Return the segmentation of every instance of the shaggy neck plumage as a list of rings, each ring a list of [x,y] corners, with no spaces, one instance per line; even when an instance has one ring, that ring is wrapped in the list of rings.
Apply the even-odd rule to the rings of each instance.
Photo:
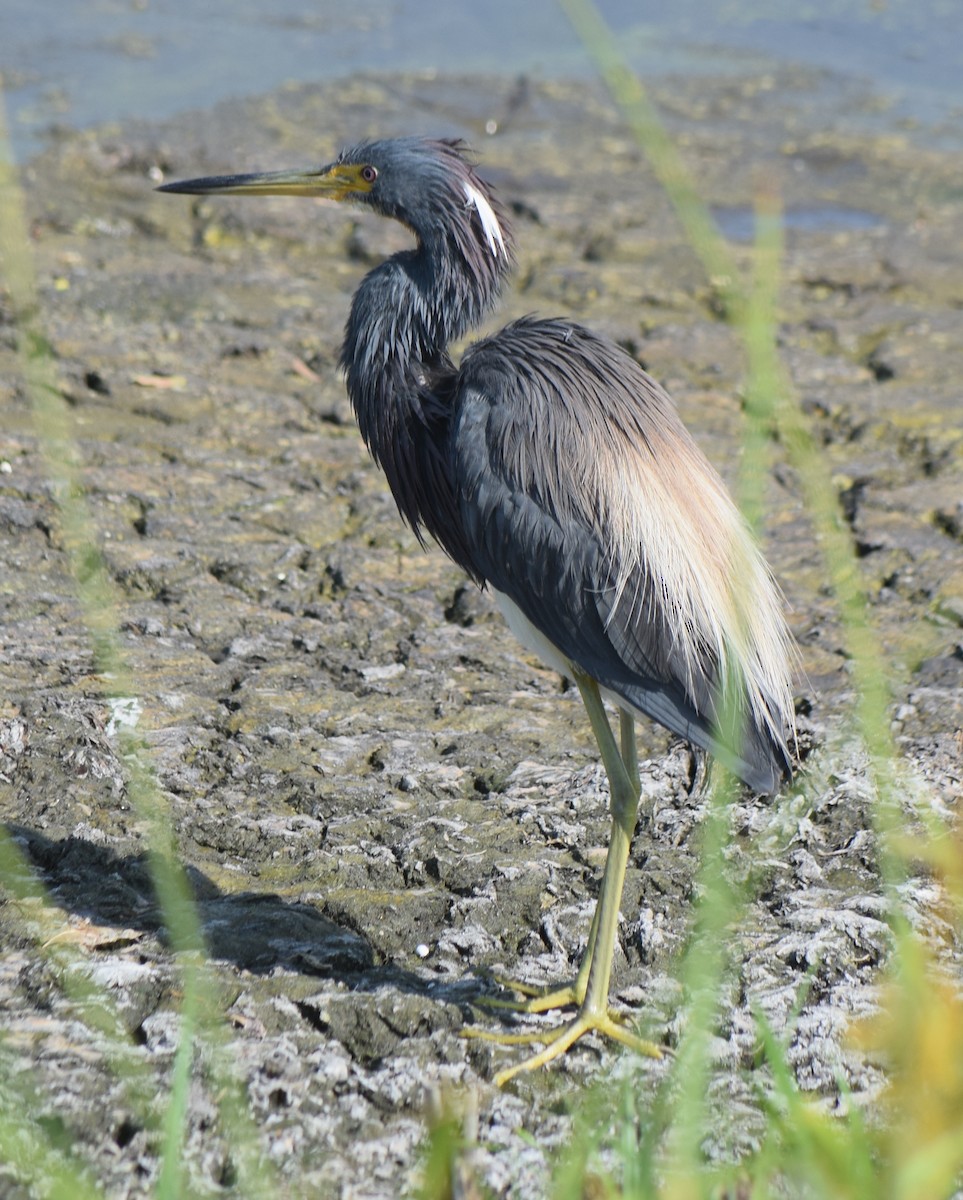
[[[423,527],[457,557],[456,547],[450,546],[436,501],[429,503],[431,485],[444,486],[447,474],[445,449],[452,392],[456,373],[448,353],[449,344],[477,325],[492,307],[513,260],[507,225],[498,224],[503,240],[494,251],[475,213],[468,211],[462,199],[446,223],[436,219],[428,229],[418,230],[419,247],[393,256],[366,276],[354,297],[341,356],[348,392],[363,438],[376,461],[381,465],[402,516],[420,537]]]

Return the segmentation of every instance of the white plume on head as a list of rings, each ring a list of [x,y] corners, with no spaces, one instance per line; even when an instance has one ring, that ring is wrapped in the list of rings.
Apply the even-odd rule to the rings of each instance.
[[[489,202],[482,192],[466,181],[464,187],[468,204],[475,207],[479,215],[483,229],[493,256],[497,257],[500,249],[504,254],[505,246],[503,236],[498,220]]]

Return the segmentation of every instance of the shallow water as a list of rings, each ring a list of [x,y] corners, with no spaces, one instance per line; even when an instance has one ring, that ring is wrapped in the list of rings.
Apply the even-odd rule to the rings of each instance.
[[[47,7],[30,0],[5,0],[0,59],[16,156],[21,159],[36,150],[52,128],[73,128],[134,117],[158,119],[233,97],[260,94],[291,82],[319,82],[368,71],[482,72],[556,77],[589,74],[585,55],[560,7],[547,0],[520,6],[512,0],[454,0],[439,11],[409,0],[359,0],[350,6],[289,0],[213,0],[201,6],[182,0],[80,0],[58,7],[56,27],[52,27]],[[749,7],[692,0],[670,6],[632,0],[610,0],[599,5],[631,63],[644,76],[741,74],[792,61],[862,81],[877,96],[880,122],[925,125],[933,138],[959,147],[963,98],[963,40],[957,36],[958,3],[892,3],[879,8],[852,0],[833,5],[831,15],[781,2],[767,5],[764,20]]]
[[[788,207],[783,214],[783,224],[787,231],[820,232],[861,231],[875,228],[883,224],[883,218],[870,211],[828,204],[805,207]],[[755,220],[753,209],[748,206],[713,207],[712,214],[722,234],[731,241],[745,243],[751,242],[754,238]]]

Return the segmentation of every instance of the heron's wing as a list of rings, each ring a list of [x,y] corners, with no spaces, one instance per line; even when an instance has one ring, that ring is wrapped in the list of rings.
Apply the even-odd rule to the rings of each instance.
[[[716,658],[697,630],[679,628],[679,615],[667,601],[663,573],[674,568],[665,546],[626,548],[626,533],[612,497],[640,488],[663,494],[639,473],[666,471],[665,458],[682,443],[686,452],[674,465],[684,471],[691,453],[703,464],[667,397],[628,356],[584,330],[561,322],[524,320],[470,349],[463,361],[456,394],[452,438],[453,472],[470,571],[510,598],[528,620],[572,663],[638,710],[694,744],[723,756],[751,786],[769,791],[783,772],[767,731],[751,730],[740,753],[731,754],[715,739]],[[610,478],[626,460],[634,464],[628,479]],[[635,443],[629,455],[619,453],[626,438]]]

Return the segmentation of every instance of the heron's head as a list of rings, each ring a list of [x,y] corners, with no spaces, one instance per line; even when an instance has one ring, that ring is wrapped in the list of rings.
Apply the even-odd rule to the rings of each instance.
[[[164,185],[158,190],[194,194],[276,195],[314,196],[366,206],[411,228],[425,246],[454,245],[471,260],[479,254],[490,256],[503,269],[512,261],[511,234],[504,210],[490,188],[476,173],[461,141],[407,137],[364,142],[345,149],[333,163],[314,169],[202,178]]]

